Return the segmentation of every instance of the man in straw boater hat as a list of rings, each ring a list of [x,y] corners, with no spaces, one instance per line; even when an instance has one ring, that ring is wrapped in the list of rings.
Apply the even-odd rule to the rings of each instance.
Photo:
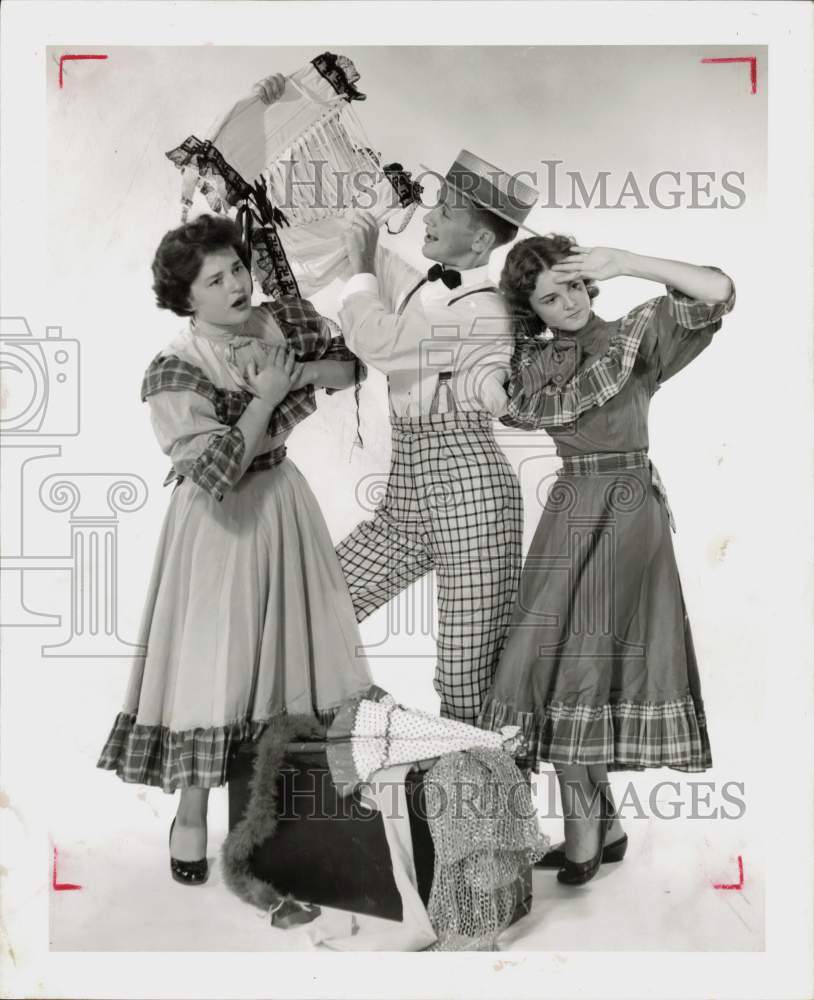
[[[486,274],[492,250],[513,240],[537,199],[537,191],[464,149],[444,177],[438,204],[426,215],[423,254],[434,263],[425,275],[377,245],[379,223],[368,213],[358,212],[345,240],[353,274],[340,295],[340,320],[348,347],[365,362],[387,375],[392,432],[392,461],[384,498],[371,520],[360,523],[337,548],[359,621],[434,568],[438,590],[438,654],[434,685],[441,700],[441,716],[473,724],[491,684],[515,600],[521,560],[522,500],[517,475],[496,442],[492,423],[507,411],[506,388],[515,340],[506,304]],[[556,385],[549,396],[553,414],[559,414]]]

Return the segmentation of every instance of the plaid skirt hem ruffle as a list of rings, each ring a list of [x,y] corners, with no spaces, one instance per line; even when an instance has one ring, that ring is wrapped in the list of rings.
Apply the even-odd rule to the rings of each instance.
[[[115,771],[123,781],[161,787],[168,794],[180,788],[195,787],[210,788],[225,785],[229,753],[240,743],[258,740],[272,719],[243,719],[223,726],[174,731],[165,726],[137,725],[135,714],[118,713],[97,764],[99,768]],[[338,707],[316,712],[315,716],[323,726],[330,726]]]
[[[477,724],[482,728],[496,730],[507,724],[521,727],[525,745],[521,760],[528,765],[546,762],[554,764],[605,764],[609,770],[640,770],[650,767],[667,767],[684,772],[699,772],[711,768],[712,762],[703,705],[688,695],[681,699],[655,703],[620,702],[597,706],[548,702],[539,713],[520,711],[495,699],[487,698]]]

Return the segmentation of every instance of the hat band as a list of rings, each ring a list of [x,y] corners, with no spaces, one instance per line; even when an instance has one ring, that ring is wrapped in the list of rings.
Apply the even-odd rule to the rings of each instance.
[[[524,221],[533,206],[524,201],[509,190],[503,192],[487,178],[478,175],[456,163],[448,171],[446,181],[454,187],[457,192],[469,198],[484,209],[493,211],[517,225]],[[514,185],[514,179],[509,177],[510,187]]]

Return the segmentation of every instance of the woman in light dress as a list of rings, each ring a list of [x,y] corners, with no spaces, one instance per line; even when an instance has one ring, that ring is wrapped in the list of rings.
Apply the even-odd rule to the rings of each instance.
[[[224,784],[230,750],[240,741],[257,739],[271,718],[284,713],[308,713],[328,724],[342,701],[365,690],[372,683],[347,589],[323,516],[307,483],[285,452],[285,441],[294,426],[315,410],[315,389],[353,386],[358,368],[340,340],[332,340],[331,326],[307,301],[290,298],[251,306],[252,283],[238,231],[229,219],[205,215],[166,234],[154,255],[153,274],[158,306],[190,318],[188,325],[150,364],[141,387],[159,444],[173,464],[169,479],[177,481],[165,517],[149,588],[140,639],[146,651],[134,664],[125,700],[102,752],[98,766],[116,771],[123,780],[159,786],[168,793],[180,790],[178,810],[170,832],[171,874],[188,886],[207,880],[207,809],[209,788]]]

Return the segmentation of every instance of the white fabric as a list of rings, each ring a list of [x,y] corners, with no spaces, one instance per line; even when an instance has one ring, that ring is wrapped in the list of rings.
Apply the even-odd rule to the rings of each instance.
[[[341,289],[338,300],[340,307],[344,304],[345,300],[354,294],[360,292],[375,296],[378,296],[378,282],[375,274],[365,273],[357,273],[350,278]]]
[[[487,731],[461,722],[436,716],[416,709],[408,709],[398,705],[390,695],[379,701],[361,699],[356,714],[351,743],[355,771],[361,779],[368,780],[373,776],[377,781],[383,769],[396,765],[440,757],[446,754],[478,747],[501,750],[518,736],[519,726],[506,727],[500,732]]]
[[[416,294],[420,296],[422,303],[439,303],[445,306],[451,300],[470,290],[480,286],[490,286],[487,264],[460,272],[462,284],[455,290],[448,289],[441,280],[425,283]],[[357,292],[363,292],[374,295],[378,294],[379,286],[376,275],[367,273],[359,273],[350,277],[339,294],[340,307],[346,299]],[[405,287],[399,293],[395,304],[396,310],[400,306],[410,289]],[[416,271],[416,282],[422,278],[420,272]]]
[[[462,272],[463,286],[449,291],[441,281],[425,283],[410,299],[400,316],[396,310],[424,275],[381,246],[377,254],[375,291],[369,275],[359,275],[346,285],[342,298],[340,320],[347,345],[360,359],[388,375],[392,408],[397,416],[413,417],[429,413],[440,372],[452,370],[451,388],[460,411],[487,411],[497,418],[506,411],[507,395],[504,386],[509,377],[514,337],[506,307],[500,295],[490,291],[484,267]],[[465,294],[480,288],[485,290],[476,294]]]
[[[283,94],[268,106],[254,93],[238,102],[210,128],[207,137],[247,183],[262,179],[272,204],[283,211],[289,224],[277,229],[302,295],[309,297],[335,280],[348,278],[349,270],[343,235],[357,206],[368,210],[382,223],[401,210],[391,184],[370,152],[372,145],[350,104],[310,64],[286,78]],[[191,166],[184,172],[184,195],[190,200],[192,188],[199,178]],[[219,177],[205,178],[223,200],[226,189]]]
[[[368,800],[372,799],[381,814],[392,864],[394,880],[402,901],[403,916],[400,922],[362,915],[339,914],[335,911],[328,911],[302,931],[313,945],[337,951],[421,951],[435,943],[436,937],[423,903],[418,893],[405,788],[406,775],[411,765],[407,764],[380,771],[367,796]]]
[[[287,78],[283,94],[270,105],[265,104],[256,92],[240,100],[224,114],[220,115],[207,133],[207,137],[223,154],[231,166],[249,183],[258,178],[271,162],[284,156],[296,139],[313,126],[333,108],[347,103],[309,62],[307,65]]]

